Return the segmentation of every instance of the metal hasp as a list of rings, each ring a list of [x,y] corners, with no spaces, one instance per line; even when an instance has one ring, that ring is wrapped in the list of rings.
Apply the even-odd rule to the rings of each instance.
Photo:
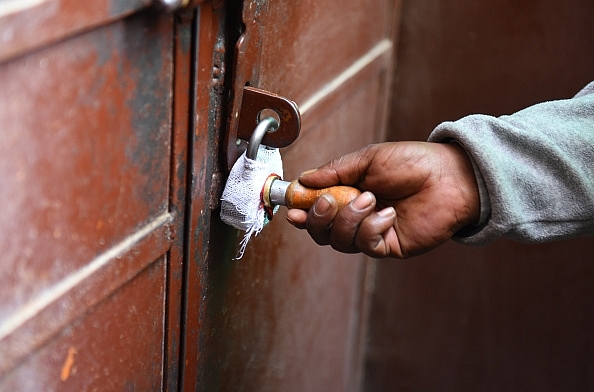
[[[297,105],[292,101],[288,99],[266,91],[250,87],[245,87],[244,90],[237,132],[237,139],[250,140],[254,131],[254,127],[267,117],[266,113],[274,112],[278,117],[274,132],[268,132],[264,135],[259,144],[271,147],[278,148],[286,147],[296,140],[300,133],[301,119]]]

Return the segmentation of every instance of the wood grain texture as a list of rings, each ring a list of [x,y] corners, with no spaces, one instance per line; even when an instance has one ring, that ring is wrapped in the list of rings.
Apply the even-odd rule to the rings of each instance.
[[[318,198],[324,194],[328,194],[334,197],[338,203],[338,208],[340,209],[344,207],[362,193],[357,188],[346,186],[336,186],[318,189],[310,188],[303,185],[297,180],[294,180],[289,186],[285,197],[288,208],[310,209]]]

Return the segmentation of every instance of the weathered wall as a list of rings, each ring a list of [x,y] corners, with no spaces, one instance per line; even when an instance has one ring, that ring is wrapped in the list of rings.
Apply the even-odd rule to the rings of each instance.
[[[451,243],[424,256],[407,261],[381,261],[378,265],[375,296],[373,301],[366,369],[366,391],[426,390],[455,391],[465,390],[522,391],[587,390],[593,388],[594,309],[592,305],[594,272],[592,240],[585,239],[544,245],[523,245],[501,240],[485,248],[467,248]],[[594,32],[592,28],[593,2],[581,0],[560,2],[551,0],[511,1],[412,0],[404,2],[396,93],[391,122],[392,140],[425,139],[437,123],[477,112],[496,115],[513,112],[538,101],[570,97],[594,77]]]

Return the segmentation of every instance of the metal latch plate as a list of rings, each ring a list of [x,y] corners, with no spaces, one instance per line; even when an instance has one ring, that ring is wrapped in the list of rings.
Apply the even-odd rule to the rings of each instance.
[[[270,92],[248,86],[244,88],[240,113],[239,115],[237,135],[238,139],[249,140],[253,132],[256,125],[263,119],[262,116],[271,110],[275,112],[278,116],[279,127],[276,131],[267,133],[262,140],[262,144],[270,147],[279,148],[286,147],[296,140],[299,135],[301,126],[301,119],[299,109],[295,102],[286,98]]]

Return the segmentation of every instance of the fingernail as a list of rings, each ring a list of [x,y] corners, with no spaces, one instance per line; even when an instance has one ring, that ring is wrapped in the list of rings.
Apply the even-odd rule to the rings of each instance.
[[[369,192],[364,192],[355,199],[354,199],[352,203],[352,207],[358,210],[363,210],[367,208],[372,205],[374,199],[373,195]]]
[[[396,213],[394,208],[392,207],[388,207],[381,210],[377,214],[385,218],[392,218]]]
[[[329,199],[327,195],[322,195],[319,199],[314,205],[313,212],[318,216],[322,216],[326,214],[330,209],[331,205],[331,201]]]
[[[299,177],[301,178],[302,177],[312,173],[318,170],[316,169],[312,169],[305,171],[301,173]]]

